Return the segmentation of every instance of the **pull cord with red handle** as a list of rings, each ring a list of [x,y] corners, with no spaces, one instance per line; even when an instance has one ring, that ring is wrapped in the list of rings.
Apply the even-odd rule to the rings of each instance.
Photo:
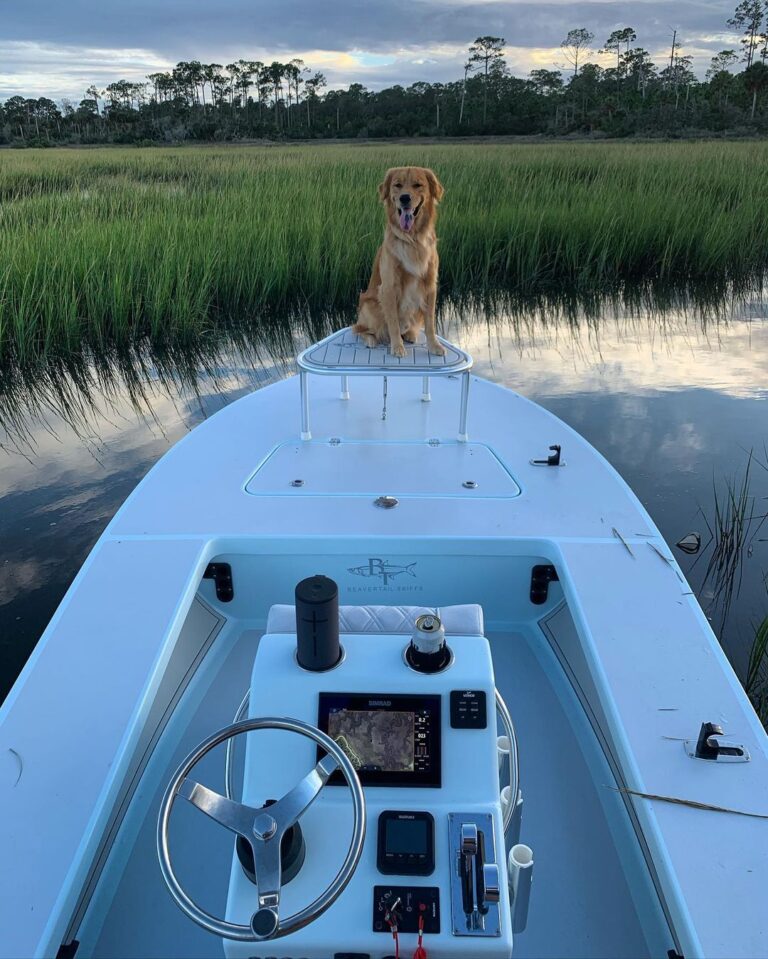
[[[400,959],[399,938],[397,919],[397,908],[401,900],[398,898],[390,909],[386,913],[384,918],[390,928],[394,942],[395,954],[395,959]]]
[[[420,915],[418,922],[418,938],[417,947],[413,955],[413,959],[428,959],[426,950],[423,945],[423,940],[424,922],[423,915]]]
[[[396,924],[397,923],[389,922],[390,928],[394,942],[395,954],[393,959],[400,959],[399,938],[398,928]]]

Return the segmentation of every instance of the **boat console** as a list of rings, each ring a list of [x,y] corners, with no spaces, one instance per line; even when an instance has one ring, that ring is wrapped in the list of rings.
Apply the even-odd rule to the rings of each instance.
[[[191,918],[223,938],[227,957],[305,957],[309,959],[384,959],[388,957],[510,957],[513,923],[508,886],[505,835],[512,836],[514,803],[502,806],[497,724],[497,701],[491,657],[479,606],[449,607],[439,611],[398,607],[342,607],[340,616],[333,582],[314,576],[297,587],[297,607],[273,607],[253,665],[247,718],[212,736],[188,757],[170,783],[160,815],[159,848],[164,875],[176,900]],[[184,798],[236,834],[224,920],[209,916],[187,896],[175,877],[167,841],[168,821],[177,798]],[[236,748],[243,763],[242,796],[223,797],[195,781],[192,769],[210,748],[241,733],[247,734]],[[516,754],[508,774],[517,797]]]

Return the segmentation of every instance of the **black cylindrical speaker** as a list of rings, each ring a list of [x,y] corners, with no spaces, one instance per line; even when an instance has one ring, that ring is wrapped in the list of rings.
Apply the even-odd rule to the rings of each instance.
[[[321,671],[329,669],[337,665],[341,657],[341,649],[339,641],[339,609],[337,584],[330,578],[320,575],[315,575],[299,582],[295,590],[295,598],[297,629],[297,661],[302,668],[313,671]]]

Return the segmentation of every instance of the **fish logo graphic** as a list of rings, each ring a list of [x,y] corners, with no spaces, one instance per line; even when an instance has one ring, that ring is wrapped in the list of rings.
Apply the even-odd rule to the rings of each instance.
[[[393,564],[381,558],[369,558],[367,565],[363,565],[347,569],[351,574],[368,578],[380,577],[385,585],[398,576],[405,574],[415,578],[416,574],[413,568],[418,564],[415,562],[405,565],[399,565]]]

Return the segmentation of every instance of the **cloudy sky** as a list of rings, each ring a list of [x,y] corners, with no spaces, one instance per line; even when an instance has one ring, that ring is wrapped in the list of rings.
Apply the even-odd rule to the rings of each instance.
[[[267,61],[301,57],[311,69],[324,71],[332,87],[359,81],[371,89],[419,80],[444,81],[459,77],[467,46],[477,35],[491,34],[506,37],[508,66],[521,77],[535,67],[553,68],[564,62],[558,46],[568,29],[584,26],[595,34],[596,49],[614,28],[630,25],[638,32],[638,42],[661,61],[668,54],[673,27],[678,29],[684,52],[694,57],[694,69],[702,76],[713,53],[738,43],[726,24],[737,0],[592,0],[588,2],[517,0],[131,0],[0,0],[0,99],[14,95],[80,99],[92,82],[102,86],[116,79],[142,80],[147,73],[167,69],[180,60],[193,59],[224,64],[240,58]]]

